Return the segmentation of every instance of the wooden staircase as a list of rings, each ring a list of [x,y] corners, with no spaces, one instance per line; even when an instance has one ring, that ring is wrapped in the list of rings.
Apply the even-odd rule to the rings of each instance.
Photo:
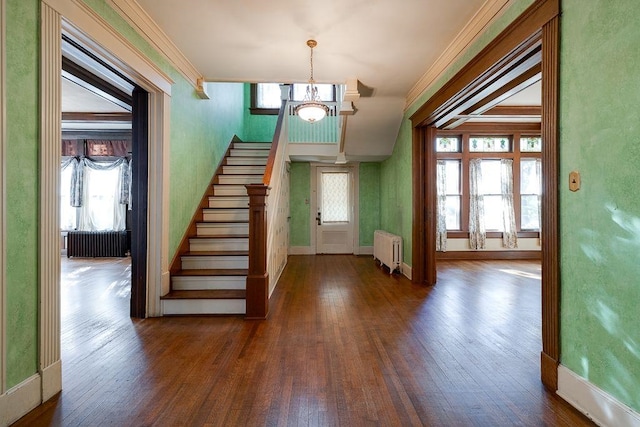
[[[262,183],[271,143],[234,142],[212,182],[212,186],[195,217],[191,227],[192,235],[182,244],[179,259],[174,260],[171,273],[171,291],[161,298],[164,315],[218,314],[223,315],[246,314],[246,279],[248,272],[249,226],[249,201],[245,184]]]

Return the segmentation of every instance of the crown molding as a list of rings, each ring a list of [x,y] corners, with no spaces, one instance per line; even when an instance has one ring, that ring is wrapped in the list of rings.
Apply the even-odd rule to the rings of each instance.
[[[140,6],[136,0],[106,0],[107,4],[110,6],[138,32],[142,37],[159,51],[187,80],[194,88],[202,99],[208,99],[202,85],[204,80],[202,75],[143,8]]]
[[[485,30],[510,7],[514,0],[487,0],[449,45],[444,50],[440,56],[412,88],[407,95],[405,107],[405,111],[442,76],[450,66],[454,64],[471,45],[483,34]]]

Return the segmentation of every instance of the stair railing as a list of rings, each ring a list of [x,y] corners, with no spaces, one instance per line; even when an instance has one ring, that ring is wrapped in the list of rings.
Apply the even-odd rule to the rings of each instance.
[[[269,311],[269,297],[286,263],[288,247],[289,184],[285,153],[286,153],[288,138],[285,126],[286,118],[287,101],[283,99],[262,182],[261,184],[246,184],[249,197],[249,266],[246,284],[246,319],[265,319]]]

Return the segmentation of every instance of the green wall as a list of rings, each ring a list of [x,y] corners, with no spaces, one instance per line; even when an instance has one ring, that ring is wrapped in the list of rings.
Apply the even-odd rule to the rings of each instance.
[[[640,410],[640,323],[638,319],[640,300],[640,200],[637,189],[640,185],[640,121],[635,107],[640,103],[640,9],[636,0],[596,1],[562,0],[560,80],[560,184],[561,264],[561,360],[562,364],[636,410]],[[566,178],[573,169],[581,173],[583,187],[576,193],[569,192]]]
[[[277,115],[252,115],[249,109],[251,105],[250,84],[246,83],[244,86],[244,108],[243,112],[244,122],[243,140],[249,142],[271,142],[273,138],[277,121]]]
[[[442,77],[415,101],[408,109],[404,115],[391,157],[382,163],[381,172],[381,229],[403,236],[403,256],[405,264],[412,265],[412,130],[409,118],[435,93],[516,18],[528,7],[532,4],[534,0],[515,0],[509,9],[488,28],[461,56],[458,60],[443,73]]]
[[[290,229],[290,246],[311,246],[310,204],[311,196],[311,167],[309,163],[303,162],[292,162],[290,173],[290,212],[291,216]],[[373,246],[373,232],[380,227],[380,163],[361,163],[359,167],[359,246]]]
[[[310,179],[310,163],[292,162],[290,170],[290,214],[291,218],[290,227],[290,246],[310,246],[310,202],[311,198]]]
[[[361,163],[359,166],[359,246],[373,246],[374,231],[380,228],[380,212],[381,208],[380,201],[380,163]]]
[[[6,296],[7,388],[11,388],[37,372],[38,332],[38,238],[39,196],[38,192],[39,132],[39,0],[8,0],[6,4],[6,142],[6,235],[2,236],[6,244]]]

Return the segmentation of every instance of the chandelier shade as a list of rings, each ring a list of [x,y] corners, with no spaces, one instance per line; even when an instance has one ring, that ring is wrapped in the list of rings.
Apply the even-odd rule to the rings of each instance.
[[[306,93],[302,103],[295,108],[295,112],[301,119],[310,123],[314,123],[320,121],[328,114],[329,110],[328,106],[323,103],[320,99],[313,75],[313,49],[318,43],[314,40],[308,40],[307,43],[310,49],[310,78],[306,89]]]

